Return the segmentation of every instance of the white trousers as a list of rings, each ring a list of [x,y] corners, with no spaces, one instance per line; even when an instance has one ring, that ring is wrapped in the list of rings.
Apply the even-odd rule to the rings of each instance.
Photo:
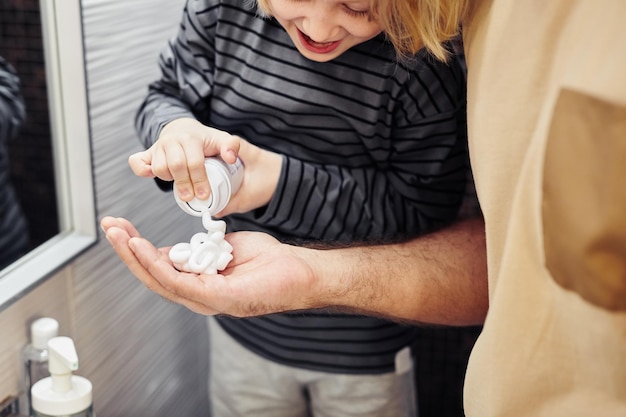
[[[210,357],[209,376],[209,396],[212,409],[211,417],[417,417],[413,366],[407,349],[401,353],[403,365],[397,366],[397,372],[375,375],[338,374],[314,371],[281,365],[261,357],[243,347],[224,331],[214,318],[209,318]]]

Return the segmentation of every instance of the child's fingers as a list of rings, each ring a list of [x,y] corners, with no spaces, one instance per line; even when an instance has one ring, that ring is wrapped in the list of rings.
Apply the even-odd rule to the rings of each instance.
[[[134,174],[141,177],[147,177],[152,178],[155,176],[152,170],[151,162],[151,154],[147,150],[142,152],[138,152],[129,156],[128,161],[130,167]]]

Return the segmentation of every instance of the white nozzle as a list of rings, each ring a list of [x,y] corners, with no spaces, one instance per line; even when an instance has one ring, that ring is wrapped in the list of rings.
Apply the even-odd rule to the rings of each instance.
[[[77,370],[79,366],[77,354],[73,340],[68,337],[54,337],[48,341],[49,357],[49,369],[52,379],[52,390],[58,392],[66,392],[72,390],[72,371]]]
[[[31,325],[31,338],[32,344],[36,349],[43,350],[47,348],[47,342],[52,338],[58,335],[59,324],[57,320],[47,317],[36,319]]]
[[[58,416],[70,416],[74,415],[91,416],[90,409],[92,402],[92,385],[90,381],[80,376],[72,375],[72,371],[77,370],[79,366],[77,354],[73,340],[67,337],[54,337],[48,341],[48,367],[51,375],[36,382],[31,389],[32,405],[37,415]]]

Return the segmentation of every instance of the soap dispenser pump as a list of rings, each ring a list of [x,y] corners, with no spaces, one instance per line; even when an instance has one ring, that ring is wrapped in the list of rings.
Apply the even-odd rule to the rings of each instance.
[[[49,362],[48,366],[50,375],[34,384],[31,391],[32,397],[32,407],[34,411],[33,417],[95,417],[92,404],[92,383],[85,378],[71,374],[78,369],[78,359],[73,339],[66,337],[54,337],[48,341]]]

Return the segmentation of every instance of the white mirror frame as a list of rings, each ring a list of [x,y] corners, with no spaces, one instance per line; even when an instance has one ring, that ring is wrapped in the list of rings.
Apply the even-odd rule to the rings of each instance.
[[[93,183],[93,173],[87,100],[82,23],[80,0],[40,0],[45,57],[50,117],[53,144],[55,175],[59,213],[60,233],[2,270],[0,277],[0,311],[16,301],[44,279],[57,271],[94,243],[97,238],[97,230]]]

